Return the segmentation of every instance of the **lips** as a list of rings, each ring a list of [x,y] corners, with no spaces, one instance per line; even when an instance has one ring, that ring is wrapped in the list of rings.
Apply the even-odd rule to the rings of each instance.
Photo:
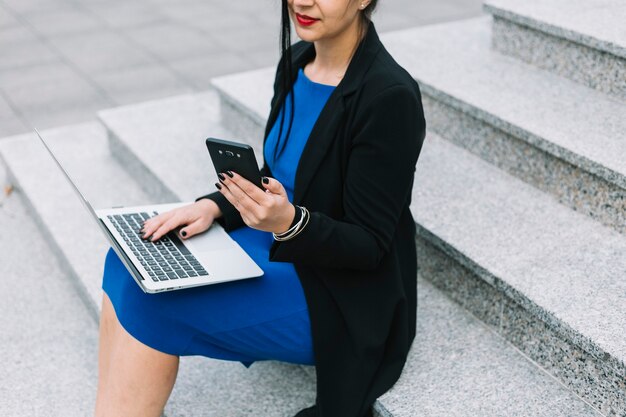
[[[320,20],[309,16],[296,13],[296,18],[299,24],[303,26],[310,26]]]

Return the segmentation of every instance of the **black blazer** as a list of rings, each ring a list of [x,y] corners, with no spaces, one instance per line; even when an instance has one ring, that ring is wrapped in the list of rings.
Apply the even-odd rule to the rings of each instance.
[[[269,260],[294,263],[306,297],[310,315],[317,376],[317,404],[320,417],[361,417],[378,397],[390,389],[399,377],[415,334],[417,298],[417,265],[414,220],[409,210],[415,167],[425,135],[425,123],[419,87],[410,75],[397,64],[382,45],[372,24],[355,54],[343,79],[331,95],[311,133],[297,168],[293,203],[307,207],[311,214],[310,221],[302,233],[292,240],[272,243]],[[239,213],[218,191],[205,197],[216,201],[224,215],[217,220],[227,231],[244,225]],[[278,116],[286,94],[281,88],[282,73],[280,64],[276,76],[270,114],[265,131],[265,139]],[[315,57],[314,44],[300,42],[292,47],[294,74]],[[263,175],[273,176],[265,164],[262,169]]]

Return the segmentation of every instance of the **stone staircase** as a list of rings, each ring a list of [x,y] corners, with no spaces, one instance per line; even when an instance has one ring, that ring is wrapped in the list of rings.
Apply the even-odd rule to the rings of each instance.
[[[420,83],[429,131],[417,167],[412,209],[418,229],[418,318],[416,339],[400,381],[374,405],[379,417],[448,416],[626,416],[626,343],[623,338],[626,318],[626,109],[620,75],[592,83],[534,59],[529,66],[522,45],[548,57],[556,42],[569,42],[574,48],[586,48],[590,66],[605,65],[607,53],[623,69],[624,38],[602,36],[617,23],[598,28],[577,26],[578,20],[550,20],[555,13],[538,2],[487,1],[488,17],[383,34],[383,44]],[[262,132],[269,109],[274,70],[270,68],[215,79],[213,91],[132,105],[99,112],[99,122],[43,131],[78,184],[95,207],[186,201],[213,190],[216,178],[203,142],[207,135],[247,141],[261,157]],[[61,266],[60,279],[67,276],[95,319],[98,315],[103,257],[108,247],[66,181],[31,134],[0,140],[0,158],[32,218]],[[276,362],[257,362],[249,370],[238,364],[202,358],[185,358],[166,416],[290,416],[315,400],[315,369]],[[584,5],[568,2],[572,15],[595,13]],[[617,17],[622,5],[606,0],[602,4]],[[89,378],[95,378],[95,361]]]

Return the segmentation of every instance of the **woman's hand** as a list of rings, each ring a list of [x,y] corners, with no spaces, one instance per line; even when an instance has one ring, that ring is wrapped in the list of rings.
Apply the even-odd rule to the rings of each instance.
[[[151,241],[156,241],[172,230],[177,228],[183,226],[179,232],[181,238],[186,239],[207,230],[212,224],[214,220],[222,214],[218,206],[214,201],[207,199],[202,199],[194,203],[186,206],[180,207],[158,215],[147,220],[143,224],[143,238],[147,238],[151,237]]]
[[[221,184],[215,183],[219,190],[240,213],[245,223],[255,229],[279,234],[284,232],[289,228],[295,217],[295,206],[289,202],[288,196],[282,184],[278,181],[272,178],[263,177],[264,191],[252,183],[236,173],[229,171],[218,175]]]

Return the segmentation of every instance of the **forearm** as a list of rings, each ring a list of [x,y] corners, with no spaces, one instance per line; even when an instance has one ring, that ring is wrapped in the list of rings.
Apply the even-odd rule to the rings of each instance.
[[[213,208],[219,216],[215,219],[227,232],[239,228],[245,224],[236,208],[219,192],[215,192],[201,197],[196,200],[197,201],[207,200],[217,207],[217,209]]]

